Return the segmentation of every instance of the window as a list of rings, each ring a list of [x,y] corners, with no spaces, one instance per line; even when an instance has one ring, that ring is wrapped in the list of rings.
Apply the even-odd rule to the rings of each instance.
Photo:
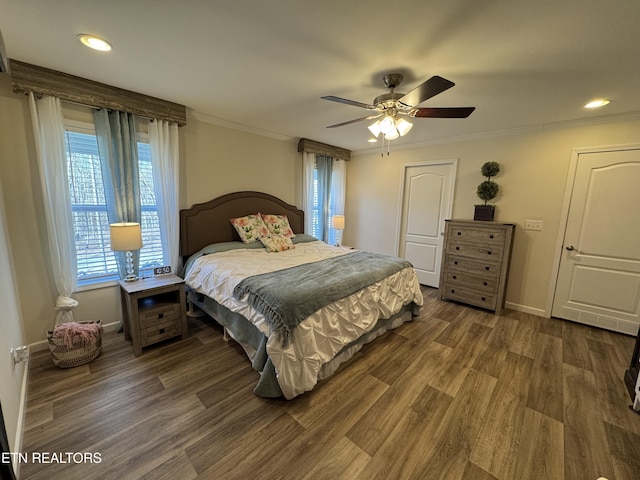
[[[65,132],[65,142],[76,250],[79,283],[101,280],[113,280],[119,277],[114,253],[110,248],[109,226],[102,175],[102,168],[98,152],[97,137],[89,128],[70,127]],[[140,251],[140,271],[164,264],[157,209],[149,144],[139,138],[138,143],[139,169],[142,213],[141,224],[143,247]]]
[[[317,167],[314,167],[313,174],[313,191],[312,195],[313,199],[312,206],[312,221],[311,225],[312,231],[308,233],[317,238],[322,238],[322,229],[320,224],[322,216],[321,213],[323,207],[320,203],[318,191],[319,187],[318,176],[318,171]],[[338,240],[337,235],[338,231],[330,227],[331,223],[331,219],[336,212],[336,208],[334,196],[334,189],[332,188],[329,197],[328,207],[329,211],[328,217],[329,221],[328,230],[328,235],[327,242],[331,245],[336,245]]]

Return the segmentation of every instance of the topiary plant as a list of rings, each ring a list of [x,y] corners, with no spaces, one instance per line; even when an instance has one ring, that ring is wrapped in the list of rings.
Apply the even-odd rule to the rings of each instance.
[[[483,181],[477,188],[476,192],[479,198],[484,201],[484,206],[489,201],[496,197],[499,191],[499,185],[490,179],[500,173],[500,167],[498,163],[493,161],[489,161],[482,165],[481,172],[483,176],[487,177],[487,180]]]

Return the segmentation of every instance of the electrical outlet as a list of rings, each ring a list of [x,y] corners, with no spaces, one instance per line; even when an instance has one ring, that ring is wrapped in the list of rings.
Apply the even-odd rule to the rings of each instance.
[[[543,227],[543,221],[541,220],[526,220],[525,223],[525,230],[540,231],[542,231]]]
[[[26,362],[29,356],[29,351],[27,346],[19,346],[21,347],[11,348],[11,353],[13,360],[15,364],[22,363]]]

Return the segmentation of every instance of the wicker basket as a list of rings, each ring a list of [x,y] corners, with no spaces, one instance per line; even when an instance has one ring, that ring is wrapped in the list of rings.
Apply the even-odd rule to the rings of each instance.
[[[81,323],[96,323],[99,327],[95,344],[86,345],[81,343],[77,343],[70,347],[66,345],[63,338],[54,335],[53,331],[49,331],[47,336],[49,348],[52,356],[52,360],[55,366],[62,368],[69,368],[79,366],[89,362],[95,359],[101,354],[102,346],[102,328],[101,321],[99,320],[96,322],[78,322]]]

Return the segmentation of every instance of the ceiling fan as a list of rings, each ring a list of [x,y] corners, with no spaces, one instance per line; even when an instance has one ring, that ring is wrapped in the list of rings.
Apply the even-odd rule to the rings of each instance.
[[[402,83],[404,76],[398,72],[384,75],[383,80],[386,87],[390,89],[389,93],[380,95],[374,99],[372,104],[368,104],[335,96],[324,96],[320,98],[327,100],[363,108],[372,112],[371,115],[328,126],[327,128],[335,128],[366,120],[381,119],[372,124],[369,128],[376,137],[382,132],[386,140],[392,140],[407,133],[413,125],[401,117],[434,118],[466,118],[474,111],[476,107],[442,107],[418,108],[417,105],[436,95],[442,93],[456,84],[439,76],[434,76],[406,94],[393,92]]]

